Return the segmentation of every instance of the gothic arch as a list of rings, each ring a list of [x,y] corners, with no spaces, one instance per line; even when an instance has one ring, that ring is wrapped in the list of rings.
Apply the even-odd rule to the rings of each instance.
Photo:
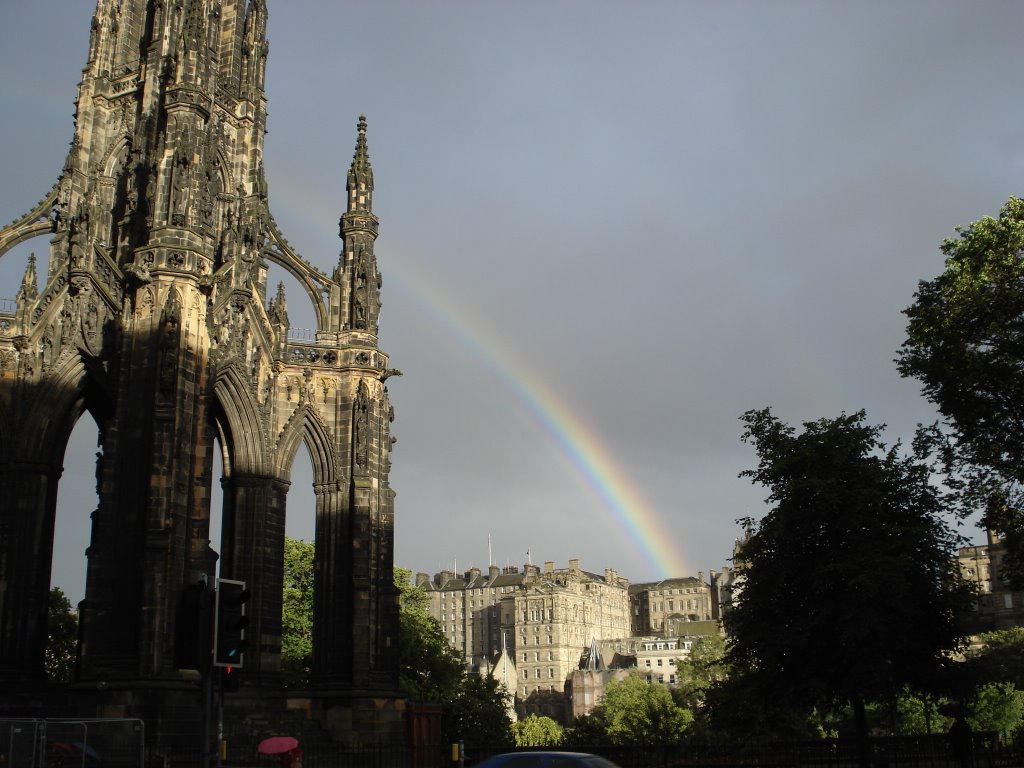
[[[318,414],[309,404],[305,403],[299,406],[292,415],[279,437],[276,459],[276,472],[279,477],[288,477],[300,442],[304,442],[309,453],[314,473],[314,481],[317,485],[337,483],[339,479],[338,462],[331,435]]]
[[[24,418],[24,427],[18,430],[24,441],[18,448],[23,455],[33,456],[56,465],[62,461],[69,436],[82,413],[88,409],[98,425],[102,425],[113,411],[113,404],[104,382],[99,379],[99,374],[78,351],[60,357],[40,382]]]
[[[230,457],[230,471],[254,474],[262,474],[268,465],[265,435],[257,404],[254,400],[249,387],[235,366],[228,366],[219,370],[214,386],[214,395],[225,422],[220,429],[223,447]],[[225,462],[225,474],[229,470]]]
[[[122,135],[112,142],[102,162],[103,168],[103,176],[114,178],[116,177],[130,149],[130,144],[128,138]]]

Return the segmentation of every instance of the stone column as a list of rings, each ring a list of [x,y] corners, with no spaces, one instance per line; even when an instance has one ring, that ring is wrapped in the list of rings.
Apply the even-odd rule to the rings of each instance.
[[[39,681],[44,677],[43,664],[47,633],[47,610],[58,481],[62,471],[59,466],[21,461],[13,461],[0,470],[0,608],[0,687],[20,681]]]
[[[281,621],[286,500],[289,483],[275,477],[237,474],[225,480],[221,577],[245,581],[251,596],[245,609],[250,620],[246,633],[250,644],[245,655],[243,680],[245,685],[267,685],[280,676]]]
[[[331,689],[350,686],[353,678],[352,650],[354,633],[356,626],[352,594],[354,586],[351,519],[345,497],[336,483],[315,485],[316,503],[315,564],[314,571],[314,610],[312,683],[317,688]]]

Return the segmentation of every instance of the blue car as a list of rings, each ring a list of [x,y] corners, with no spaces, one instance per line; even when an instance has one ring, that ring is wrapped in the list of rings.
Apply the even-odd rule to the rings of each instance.
[[[474,768],[619,768],[616,764],[605,758],[592,754],[576,752],[547,751],[505,753],[493,756],[477,764]]]

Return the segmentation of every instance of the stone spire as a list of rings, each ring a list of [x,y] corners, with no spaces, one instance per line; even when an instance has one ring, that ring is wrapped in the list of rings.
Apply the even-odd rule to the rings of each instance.
[[[283,281],[278,283],[276,297],[271,301],[268,313],[273,324],[288,326],[289,324],[285,294],[285,287]]]
[[[346,188],[348,193],[347,208],[340,221],[340,235],[344,242],[335,278],[341,285],[339,314],[342,322],[342,330],[376,333],[380,304],[379,293],[381,282],[374,253],[374,244],[378,230],[378,219],[372,212],[373,175],[369,160],[366,135],[367,127],[365,116],[360,114],[356,147],[348,174]]]
[[[16,300],[19,306],[24,303],[32,301],[37,297],[38,293],[36,267],[36,258],[34,253],[30,253],[28,262]]]
[[[358,134],[355,152],[348,174],[346,187],[348,194],[348,211],[372,212],[373,173],[369,158],[366,134],[367,126],[365,115],[360,115],[358,125]]]

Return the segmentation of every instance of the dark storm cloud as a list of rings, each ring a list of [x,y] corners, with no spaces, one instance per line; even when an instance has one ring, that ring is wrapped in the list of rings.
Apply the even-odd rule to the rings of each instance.
[[[955,226],[996,211],[1009,195],[1022,192],[1024,109],[1013,76],[1024,67],[1024,6],[1014,2],[719,3],[445,2],[270,4],[267,167],[274,215],[291,242],[315,265],[329,270],[338,258],[337,223],[358,114],[367,113],[381,234],[377,250],[384,281],[381,345],[406,375],[389,383],[396,411],[397,562],[421,571],[483,563],[489,533],[498,563],[579,557],[589,570],[612,566],[635,581],[654,577],[653,565],[623,537],[516,397],[517,386],[488,367],[487,354],[507,354],[544,381],[601,438],[634,487],[642,490],[694,570],[719,568],[730,554],[737,516],[760,513],[761,492],[735,476],[754,461],[740,440],[740,413],[769,404],[786,420],[801,421],[866,407],[871,421],[889,423],[891,441],[934,416],[912,382],[900,380],[892,363],[916,282],[942,270],[939,243]],[[3,92],[14,104],[0,123],[0,217],[8,220],[28,209],[53,184],[71,136],[71,103],[87,40],[90,3],[64,0],[56,28],[53,5],[11,0],[1,10]],[[410,263],[443,286],[443,297],[408,279]],[[0,261],[2,284],[15,285],[22,269]],[[297,326],[302,297],[289,292],[289,309]],[[448,327],[438,311],[448,308],[465,322]],[[481,353],[465,339],[496,340]]]

